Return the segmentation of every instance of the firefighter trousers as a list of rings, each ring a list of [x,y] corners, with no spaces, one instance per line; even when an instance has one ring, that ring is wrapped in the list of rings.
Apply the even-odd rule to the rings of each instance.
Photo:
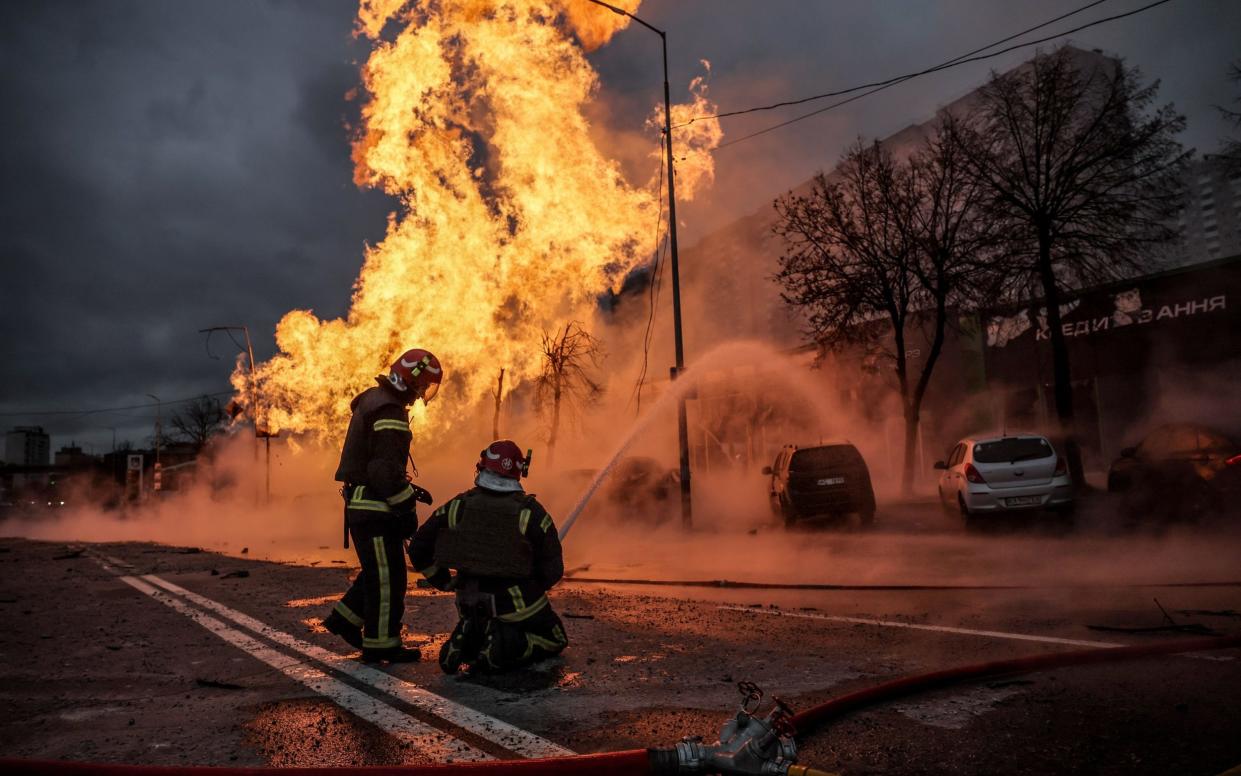
[[[362,628],[363,649],[380,649],[400,646],[407,578],[405,548],[407,533],[397,526],[398,520],[370,517],[354,520],[350,514],[349,532],[362,569],[333,611],[355,626]]]
[[[548,605],[528,619],[518,622],[507,622],[502,617],[465,615],[461,617],[450,637],[441,648],[439,659],[441,669],[447,674],[455,674],[463,664],[469,664],[471,672],[486,673],[497,673],[519,668],[558,655],[568,644],[562,621]]]

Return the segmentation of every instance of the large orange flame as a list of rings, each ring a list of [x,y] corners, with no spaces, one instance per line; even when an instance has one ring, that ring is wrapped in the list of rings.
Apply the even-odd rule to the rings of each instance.
[[[400,200],[381,244],[367,248],[347,318],[323,321],[304,309],[287,313],[275,330],[279,354],[256,369],[260,412],[270,430],[341,435],[352,396],[406,347],[427,347],[441,358],[449,376],[433,414],[415,409],[415,424],[447,425],[461,419],[490,391],[499,367],[507,368],[510,387],[538,373],[540,333],[574,319],[588,319],[597,296],[650,254],[650,226],[659,207],[653,179],[646,188],[629,185],[618,164],[593,145],[583,109],[597,92],[597,77],[583,53],[604,43],[629,20],[583,0],[361,0],[356,32],[374,42],[362,75],[369,98],[362,108],[363,124],[354,145],[355,179],[361,185],[379,187]],[[698,122],[676,137],[680,188],[686,198],[711,177],[710,151],[721,139],[717,122]],[[693,104],[675,106],[674,119],[711,111],[703,80],[692,83]],[[248,392],[247,376],[239,369],[232,380],[239,391]],[[641,0],[613,0],[616,5],[635,11]]]

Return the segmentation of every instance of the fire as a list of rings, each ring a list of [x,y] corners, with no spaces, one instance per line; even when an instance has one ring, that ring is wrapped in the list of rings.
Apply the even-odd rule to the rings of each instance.
[[[654,175],[646,186],[631,186],[616,163],[592,144],[584,109],[597,91],[597,76],[584,54],[626,26],[629,20],[584,0],[443,0],[419,3],[396,0],[361,0],[356,32],[374,43],[362,73],[368,97],[353,148],[356,183],[381,188],[399,201],[382,243],[367,247],[347,318],[323,321],[304,309],[288,312],[275,329],[279,354],[255,370],[261,413],[269,429],[337,435],[342,434],[353,395],[407,346],[428,347],[441,358],[449,376],[432,415],[415,408],[415,425],[448,425],[460,420],[492,389],[498,368],[507,368],[509,387],[537,374],[540,333],[574,319],[589,320],[598,293],[617,284],[630,269],[649,258],[651,225],[658,211]],[[722,137],[716,122],[698,122],[675,134],[679,196],[689,197],[711,178],[711,150]],[[711,111],[703,78],[692,83],[692,104],[674,106],[674,120]],[[232,384],[247,395],[247,375],[239,367]],[[641,0],[617,0],[616,5],[635,11]]]

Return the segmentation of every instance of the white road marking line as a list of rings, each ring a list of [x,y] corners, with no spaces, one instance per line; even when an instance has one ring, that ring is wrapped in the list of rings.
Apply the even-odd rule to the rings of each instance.
[[[135,577],[120,576],[121,581],[188,617],[220,638],[281,672],[315,692],[328,698],[349,712],[376,725],[430,757],[441,762],[461,760],[475,761],[495,759],[488,754],[444,732],[425,724],[291,656],[271,648],[199,610]]]
[[[117,567],[128,569],[133,569],[134,567],[129,563],[113,556],[105,555],[101,555],[102,558]]]
[[[731,605],[719,605],[716,609],[746,612],[757,614],[824,620],[828,621],[930,631],[1013,640],[1039,642],[1084,647],[1113,648],[1125,646],[1119,643],[1069,639],[1057,637],[1033,635],[998,631],[978,630],[945,626],[925,625],[883,620],[828,615],[800,612],[790,612]]]
[[[384,672],[359,663],[347,657],[296,638],[245,614],[154,575],[145,575],[143,579],[196,604],[217,613],[254,632],[322,663],[355,679],[449,722],[524,757],[535,758],[571,756],[575,752],[562,746],[472,708],[462,705]]]

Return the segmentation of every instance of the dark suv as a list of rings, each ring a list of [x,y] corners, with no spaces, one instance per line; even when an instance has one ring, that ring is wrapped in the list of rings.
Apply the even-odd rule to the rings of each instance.
[[[812,447],[787,446],[779,454],[772,465],[764,468],[762,473],[770,475],[770,495],[772,510],[790,526],[801,521],[819,518],[840,519],[850,513],[858,513],[862,526],[873,525],[875,510],[875,498],[867,465],[858,450],[849,442]]]

